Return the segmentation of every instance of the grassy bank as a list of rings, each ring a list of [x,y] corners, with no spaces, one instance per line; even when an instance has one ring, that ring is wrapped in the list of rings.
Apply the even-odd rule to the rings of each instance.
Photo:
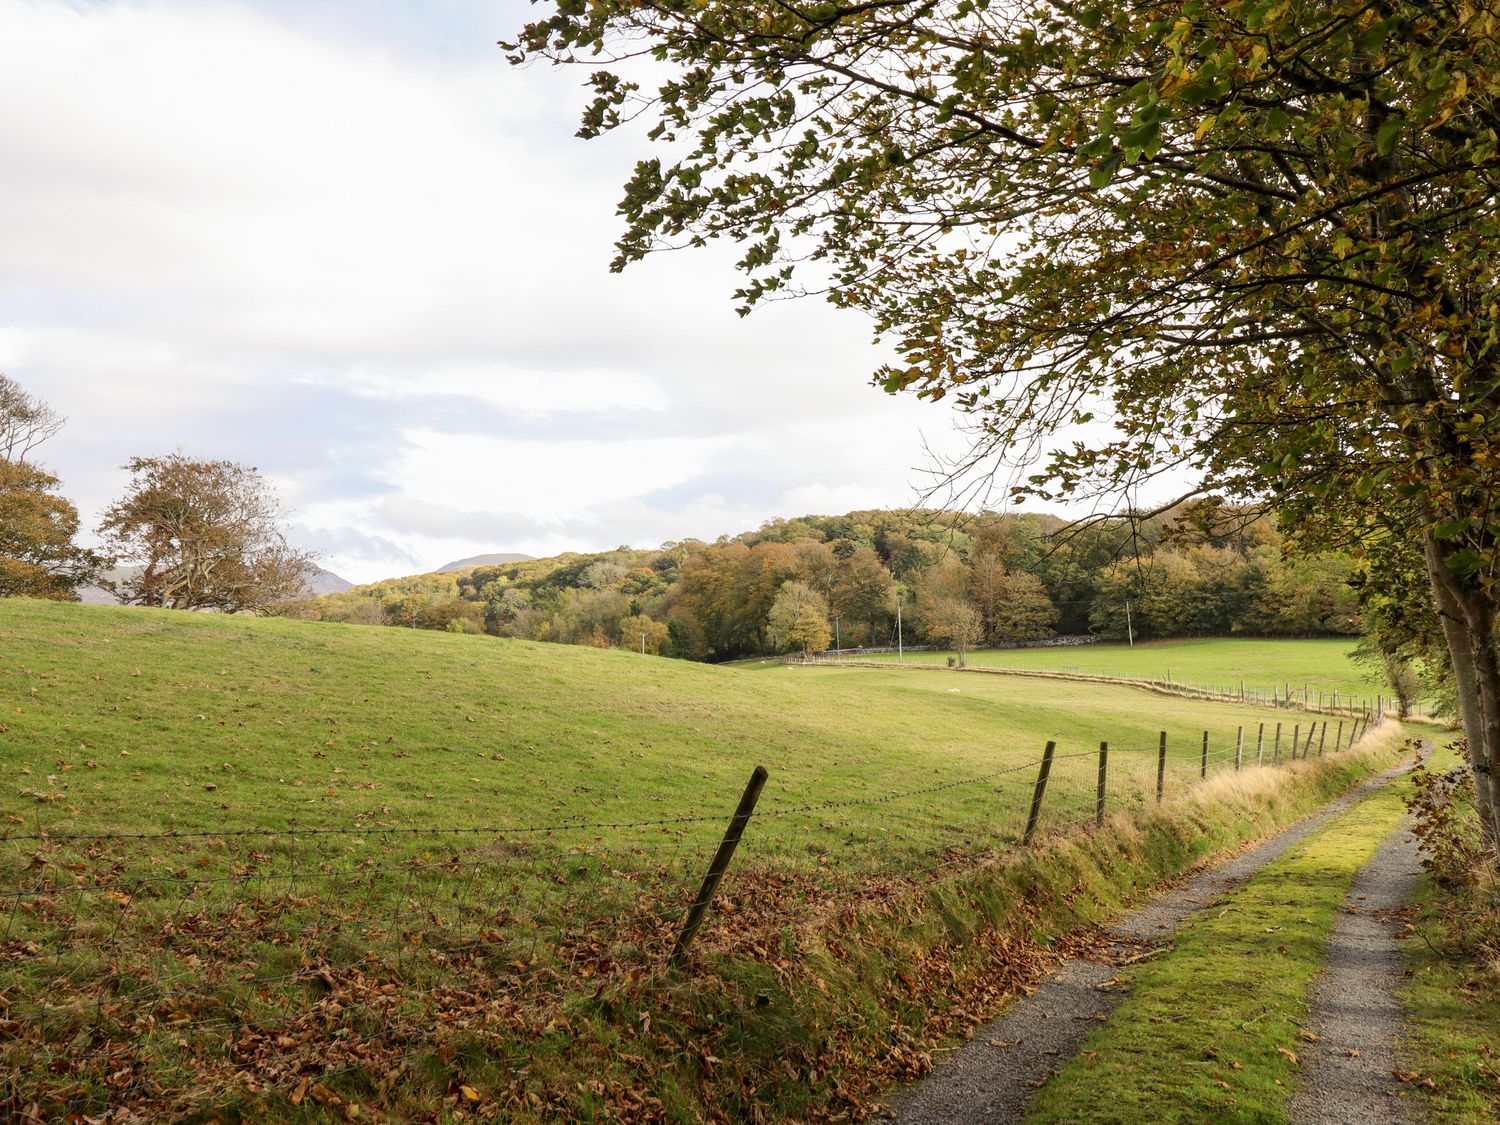
[[[1169,952],[1124,975],[1130,992],[1109,1020],[1038,1094],[1027,1119],[1042,1122],[1288,1120],[1312,986],[1322,966],[1329,932],[1357,871],[1405,815],[1406,781],[1399,781],[1370,796],[1255,875],[1248,883],[1183,928]]]
[[[141,1114],[291,1118],[359,1104],[393,1114],[696,1120],[853,1109],[991,1006],[1003,983],[1045,956],[1044,943],[1198,856],[1292,817],[1366,768],[1347,754],[1301,764],[1253,794],[1242,776],[1186,797],[1206,728],[1222,770],[1237,728],[1277,719],[1259,710],[1164,699],[1122,687],[858,669],[760,676],[621,653],[433,633],[0,601],[1,870],[10,905],[0,948],[7,1109],[38,1103],[46,1114],[128,1105]],[[769,765],[773,777],[698,947],[690,979],[662,971],[676,927],[752,765]],[[1000,863],[1018,832],[1041,743],[1062,742],[1042,824],[1047,832],[1092,814],[1096,743],[1109,739],[1111,833],[1053,844],[1018,865]],[[1169,814],[1147,809],[1159,729],[1170,732]]]
[[[1422,1107],[1424,1120],[1479,1125],[1500,1119],[1500,1050],[1495,1041],[1495,1028],[1500,1025],[1500,884],[1480,845],[1471,785],[1439,785],[1426,788],[1435,800],[1419,802],[1428,829],[1423,876],[1412,908],[1412,932],[1404,945],[1409,973],[1402,999],[1407,1016],[1408,1037],[1401,1050],[1401,1059]]]

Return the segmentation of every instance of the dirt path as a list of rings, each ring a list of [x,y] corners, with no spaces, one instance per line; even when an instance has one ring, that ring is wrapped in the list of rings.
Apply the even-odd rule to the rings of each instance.
[[[1264,842],[1156,897],[1144,908],[1120,920],[1108,933],[1109,942],[1087,959],[1070,959],[1037,984],[1035,992],[1011,1005],[1005,1015],[977,1031],[971,1042],[920,1082],[891,1099],[889,1118],[912,1125],[930,1125],[1021,1122],[1030,1097],[1063,1063],[1073,1056],[1094,1026],[1107,1019],[1121,998],[1112,987],[1117,968],[1147,956],[1165,944],[1187,916],[1210,905],[1335,817],[1409,768],[1403,764],[1367,781]]]
[[[1320,1038],[1302,1051],[1302,1081],[1292,1103],[1293,1121],[1310,1125],[1362,1125],[1368,1123],[1399,1125],[1412,1120],[1402,1083],[1393,1075],[1397,1065],[1394,1047],[1400,1037],[1402,1018],[1395,992],[1402,977],[1402,958],[1396,939],[1401,923],[1396,913],[1410,897],[1419,872],[1416,840],[1405,823],[1387,837],[1356,876],[1342,911],[1335,919],[1324,966],[1313,993],[1308,1029]]]

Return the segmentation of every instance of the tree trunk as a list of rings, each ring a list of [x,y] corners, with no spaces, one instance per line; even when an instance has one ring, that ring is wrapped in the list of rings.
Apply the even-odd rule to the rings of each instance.
[[[1476,584],[1455,577],[1445,564],[1444,549],[1429,529],[1424,536],[1424,555],[1455,677],[1460,717],[1467,739],[1469,761],[1473,769],[1476,803],[1485,842],[1493,861],[1500,867],[1500,816],[1496,806],[1495,766],[1500,762],[1500,659],[1495,640],[1496,605],[1493,598]]]

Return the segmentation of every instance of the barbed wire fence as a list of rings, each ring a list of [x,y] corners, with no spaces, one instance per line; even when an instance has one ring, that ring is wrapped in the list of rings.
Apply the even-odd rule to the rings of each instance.
[[[0,837],[0,1114],[18,1120],[110,1114],[120,1121],[212,1114],[227,1097],[309,1099],[331,1110],[375,1104],[396,1115],[424,1099],[547,1112],[546,1093],[529,1080],[526,1064],[538,1039],[566,1033],[568,1009],[582,1000],[604,1004],[614,992],[681,988],[683,977],[722,956],[783,960],[797,928],[850,920],[861,909],[925,894],[936,880],[1002,860],[1045,836],[1105,826],[1109,816],[1180,796],[1210,776],[1344,750],[1362,738],[1372,721],[1352,718],[1214,734],[1183,740],[1046,751],[986,773],[814,804],[781,800],[758,769],[736,807],[656,819],[481,827],[414,827],[381,823],[193,832],[69,833],[14,829]],[[473,1052],[514,1064],[508,1084],[477,1091],[463,1080]]]

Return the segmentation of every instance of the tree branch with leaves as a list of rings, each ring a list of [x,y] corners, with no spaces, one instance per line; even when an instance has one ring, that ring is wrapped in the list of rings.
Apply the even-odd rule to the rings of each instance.
[[[1058,449],[1016,491],[1042,498],[1130,492],[1170,468],[1190,463],[1203,473],[1201,491],[1277,507],[1288,529],[1309,545],[1351,539],[1370,505],[1419,548],[1452,662],[1484,815],[1500,860],[1500,790],[1488,781],[1500,764],[1500,512],[1500,401],[1497,189],[1500,185],[1500,16],[1495,3],[1152,0],[1135,5],[1057,0],[893,0],[870,4],[752,0],[562,0],[507,45],[515,62],[540,58],[595,67],[583,136],[646,119],[661,151],[640,163],[625,188],[616,269],[661,248],[725,237],[743,244],[741,306],[813,292],[869,316],[902,357],[874,374],[885,390],[953,401],[974,418],[986,453],[1045,446],[1058,428],[1102,415],[1114,436]]]

